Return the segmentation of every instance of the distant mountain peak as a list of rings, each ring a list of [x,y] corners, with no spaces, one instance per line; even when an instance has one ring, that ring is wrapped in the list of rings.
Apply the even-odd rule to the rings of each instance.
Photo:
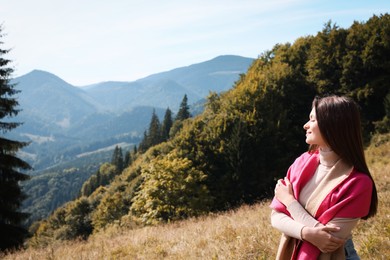
[[[36,76],[45,77],[49,77],[56,78],[62,80],[62,79],[54,74],[43,70],[35,69],[30,72],[24,75],[24,77],[38,77]]]
[[[44,83],[59,86],[67,85],[65,86],[75,88],[74,86],[62,79],[58,76],[52,73],[45,71],[36,69],[22,76],[18,77],[14,79],[15,82],[19,82],[23,77],[23,81],[27,81],[31,83],[32,84],[29,84],[31,87],[38,86]]]

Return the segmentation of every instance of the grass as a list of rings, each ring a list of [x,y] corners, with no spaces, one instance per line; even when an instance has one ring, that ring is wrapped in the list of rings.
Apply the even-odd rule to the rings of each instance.
[[[127,230],[116,227],[112,227],[103,232],[94,235],[87,241],[74,241],[55,245],[42,249],[35,249],[31,248],[8,255],[4,259],[165,259],[267,259],[272,258],[279,239],[279,234],[269,226],[269,214],[268,201],[251,206],[243,206],[237,210],[209,216],[157,226],[146,227],[133,230]]]
[[[145,227],[131,230],[114,226],[92,236],[86,241],[73,241],[54,244],[46,248],[40,249],[29,248],[6,255],[0,255],[0,258],[11,259],[122,259],[235,259],[274,259],[280,236],[279,232],[270,227],[270,217],[269,200],[250,206],[243,206],[236,210],[218,214],[212,214],[199,218],[156,226]],[[362,259],[385,259],[390,253],[390,134],[375,138],[372,146],[366,150],[368,163],[377,186],[379,198],[379,207],[378,214],[373,218],[366,221],[361,221],[353,233],[355,246]]]

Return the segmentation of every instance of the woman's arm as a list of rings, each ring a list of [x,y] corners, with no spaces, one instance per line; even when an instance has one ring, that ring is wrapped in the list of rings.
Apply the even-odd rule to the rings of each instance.
[[[289,236],[297,239],[302,240],[301,233],[301,232],[305,225],[293,220],[292,218],[283,213],[273,210],[272,209],[271,216],[271,225],[283,233]]]
[[[279,212],[271,214],[271,222],[274,227],[286,234],[295,238],[305,240],[313,244],[323,252],[332,252],[344,244],[346,236],[338,236],[342,234],[350,234],[351,229],[356,225],[347,225],[347,221],[343,223],[338,222],[328,223],[329,225],[325,226],[319,222],[306,211],[293,195],[292,186],[287,178],[284,180],[279,180],[275,190],[275,197],[286,206],[292,218],[284,214]],[[334,224],[336,223],[346,225],[341,227]],[[297,230],[300,230],[299,234]]]
[[[302,230],[301,237],[302,235],[302,239],[308,241],[321,250],[319,251],[326,253],[333,252],[345,243],[346,239],[351,235],[351,232],[358,222],[358,218],[351,219],[349,218],[335,218],[329,222],[326,226],[321,226],[326,229],[318,229],[318,227],[313,227],[315,228],[305,226]],[[326,228],[338,226],[338,230],[330,230]],[[323,233],[324,230],[327,233]]]
[[[321,252],[332,252],[334,251],[345,243],[346,241],[331,234],[340,230],[340,228],[332,225],[330,226],[325,226],[321,225],[316,227],[310,227],[298,222],[294,220],[290,217],[283,213],[273,210],[271,214],[271,225],[283,233],[291,237],[302,240],[305,240],[316,246]]]
[[[286,177],[283,181],[279,180],[276,188],[275,189],[275,197],[285,205],[288,211],[294,220],[309,227],[324,226],[320,222],[315,219],[312,215],[308,213],[305,209],[295,198],[293,194],[292,185]],[[340,227],[340,230],[337,232],[332,232],[335,236],[346,239],[350,235],[352,230],[356,225],[359,219],[360,218],[336,218],[332,220],[326,225],[331,225]]]
[[[314,227],[320,225],[321,225],[321,223],[306,211],[300,203],[296,200],[293,200],[287,207],[287,209],[290,214],[294,220],[305,225],[305,226]]]
[[[319,227],[324,225],[318,221],[311,215],[307,212],[299,202],[295,200],[287,207],[287,209],[291,215],[294,220],[308,227]],[[335,218],[326,224],[326,226],[332,226],[341,228],[337,232],[332,232],[332,236],[333,235],[339,238],[347,239],[351,234],[352,229],[357,225],[359,218]]]

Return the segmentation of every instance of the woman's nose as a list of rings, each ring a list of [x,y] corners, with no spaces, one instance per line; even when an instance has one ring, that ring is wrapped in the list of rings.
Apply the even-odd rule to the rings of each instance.
[[[303,125],[303,129],[305,129],[305,131],[308,127],[308,123],[306,123]]]

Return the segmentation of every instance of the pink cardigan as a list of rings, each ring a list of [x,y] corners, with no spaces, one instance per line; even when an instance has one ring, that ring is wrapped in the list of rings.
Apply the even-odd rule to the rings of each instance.
[[[344,176],[337,176],[333,179],[339,178],[341,182],[334,186],[326,196],[317,209],[313,216],[324,225],[334,218],[361,218],[368,214],[370,206],[373,186],[370,178],[363,173],[359,172],[353,168]],[[301,190],[314,174],[319,163],[319,156],[318,152],[310,153],[306,152],[296,159],[287,172],[287,177],[292,184],[295,198],[298,198]],[[321,253],[319,249],[307,241],[302,241],[297,249],[296,247],[292,259],[316,259]],[[275,210],[291,216],[284,205],[274,198],[271,204],[271,208]]]

